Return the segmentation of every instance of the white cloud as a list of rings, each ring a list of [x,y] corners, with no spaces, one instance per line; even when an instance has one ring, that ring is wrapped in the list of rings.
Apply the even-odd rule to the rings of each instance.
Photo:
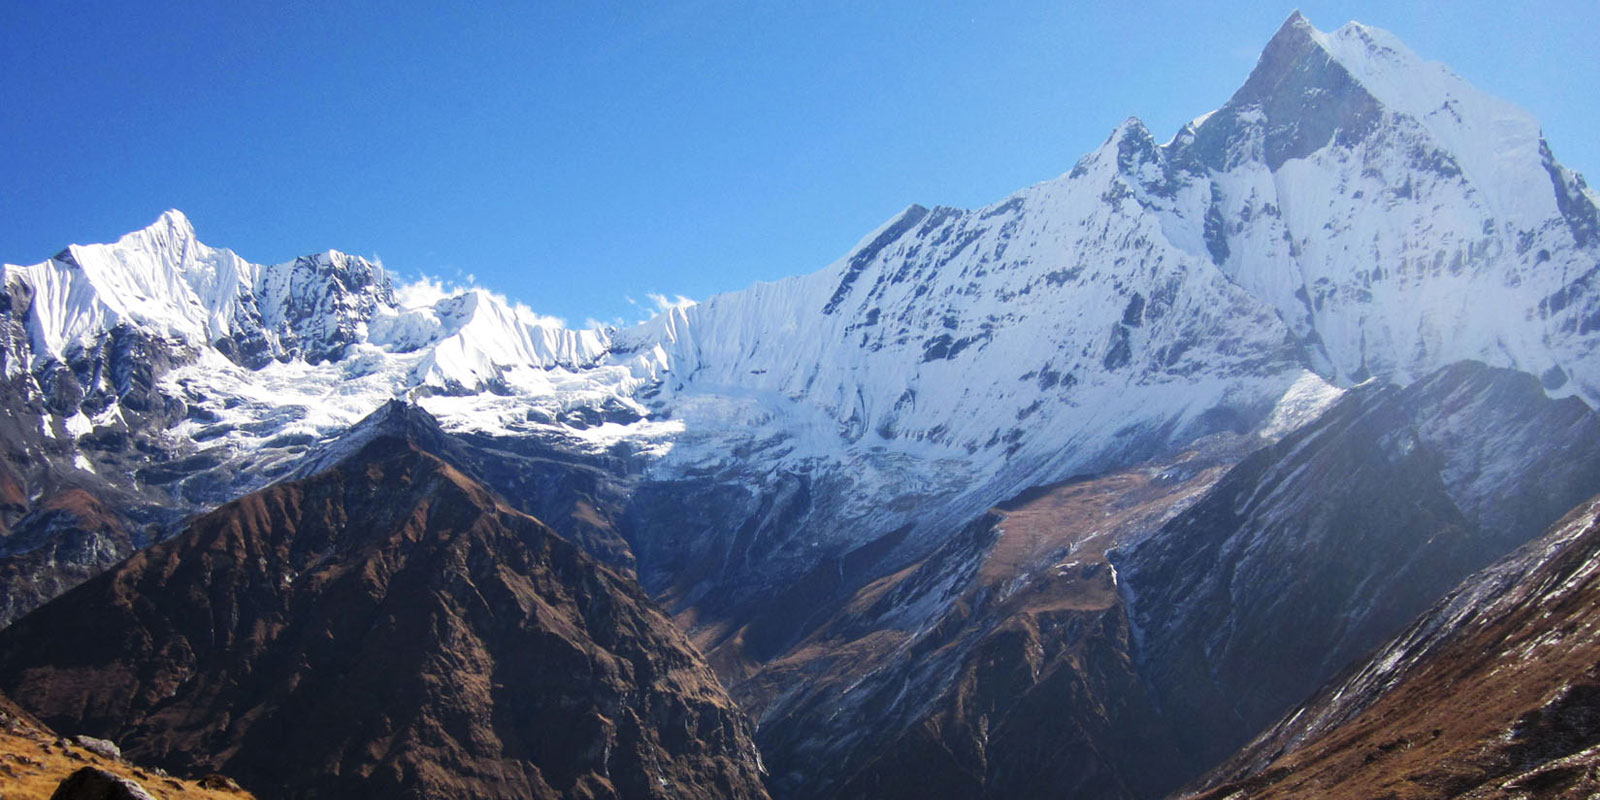
[[[588,330],[598,330],[606,328],[620,328],[628,325],[620,315],[609,320],[602,320],[591,317],[587,318],[584,323],[584,328]]]
[[[511,308],[519,321],[526,325],[538,327],[552,328],[566,328],[567,324],[564,318],[548,315],[539,314],[526,304],[518,302],[514,303],[504,296],[494,293],[487,293],[493,298]]]
[[[408,309],[432,306],[441,300],[460,294],[463,290],[455,286],[444,284],[441,279],[423,274],[417,277],[414,281],[398,286],[395,291],[397,301],[401,309]]]
[[[675,298],[670,298],[663,294],[657,293],[647,293],[647,298],[653,302],[658,312],[664,312],[676,308],[685,308],[696,305],[696,301],[682,295],[676,295]]]
[[[505,295],[476,286],[475,275],[470,273],[458,276],[459,282],[446,282],[439,277],[422,274],[412,281],[395,288],[396,299],[401,309],[413,309],[430,307],[445,299],[458,296],[470,291],[479,292],[493,301],[511,310],[517,320],[525,325],[539,327],[566,327],[566,321],[559,317],[540,314],[524,303],[513,301]]]

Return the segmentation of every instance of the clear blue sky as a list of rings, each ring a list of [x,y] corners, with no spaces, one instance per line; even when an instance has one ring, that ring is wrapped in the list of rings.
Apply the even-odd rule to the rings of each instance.
[[[643,317],[625,298],[655,292],[696,297],[824,267],[907,203],[977,206],[1066,171],[1126,116],[1140,116],[1160,136],[1223,102],[1241,82],[1293,3],[831,2],[613,2],[608,0],[478,3],[14,0],[0,3],[0,261],[36,263],[71,242],[109,241],[175,206],[190,214],[203,240],[265,263],[332,247],[381,258],[397,275],[476,281],[571,323]],[[1538,115],[1559,160],[1594,177],[1600,170],[1600,2],[1408,2],[1300,3],[1311,22],[1327,31],[1352,18],[1394,31],[1415,50]]]

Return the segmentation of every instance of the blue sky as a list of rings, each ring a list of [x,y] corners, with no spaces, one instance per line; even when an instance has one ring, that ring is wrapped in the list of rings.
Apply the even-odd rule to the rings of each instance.
[[[823,267],[907,203],[977,206],[1066,171],[1127,116],[1139,116],[1161,136],[1226,100],[1293,5],[1255,2],[1111,4],[1044,2],[611,2],[607,0],[456,4],[150,0],[151,2],[0,2],[0,261],[33,264],[72,242],[106,241],[149,223],[168,206],[188,212],[203,240],[266,263],[332,247],[381,259],[397,276],[473,281],[573,323],[640,319],[649,293],[700,297]],[[1600,173],[1598,2],[1404,2],[1300,3],[1309,20],[1327,31],[1352,18],[1394,31],[1416,51],[1538,115],[1559,160],[1593,177]]]

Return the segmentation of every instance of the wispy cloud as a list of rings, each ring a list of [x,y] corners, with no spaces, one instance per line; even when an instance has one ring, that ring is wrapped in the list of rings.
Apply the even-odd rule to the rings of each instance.
[[[448,281],[437,276],[421,274],[411,281],[395,288],[396,299],[401,309],[415,309],[431,307],[444,300],[470,292],[478,292],[510,310],[516,319],[524,325],[549,328],[554,327],[566,328],[567,324],[564,318],[538,313],[525,303],[514,301],[505,295],[477,286],[475,274],[469,273],[463,274],[458,273],[457,278]]]
[[[443,299],[461,293],[455,286],[448,286],[439,278],[427,275],[420,275],[415,280],[397,287],[395,291],[397,301],[402,309],[420,308],[431,306]]]
[[[653,293],[647,293],[646,297],[654,304],[657,312],[664,312],[676,308],[684,308],[695,305],[696,301],[680,294],[670,298],[666,294]]]

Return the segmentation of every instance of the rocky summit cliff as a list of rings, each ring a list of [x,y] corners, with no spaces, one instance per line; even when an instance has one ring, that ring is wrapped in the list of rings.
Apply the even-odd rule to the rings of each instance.
[[[629,579],[612,572],[529,516],[520,514],[407,436],[373,435],[327,470],[241,498],[197,520],[183,535],[141,553],[0,632],[0,677],[38,716],[59,728],[115,740],[131,757],[181,773],[226,772],[265,797],[765,797],[749,726],[695,650]],[[379,414],[407,415],[407,409],[391,404]]]

